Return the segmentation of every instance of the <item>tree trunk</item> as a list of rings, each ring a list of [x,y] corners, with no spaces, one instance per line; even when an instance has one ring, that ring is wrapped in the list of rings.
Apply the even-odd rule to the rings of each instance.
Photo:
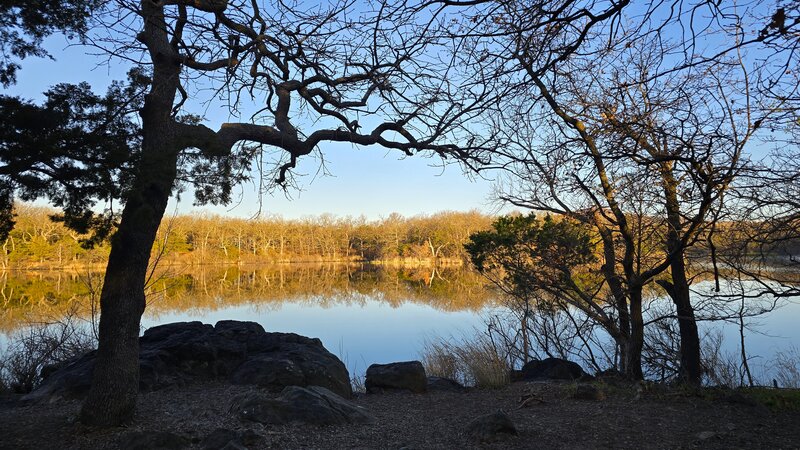
[[[154,63],[151,87],[140,113],[142,120],[142,152],[133,187],[127,198],[118,230],[113,238],[100,301],[99,345],[89,395],[81,410],[81,420],[84,424],[98,426],[117,426],[133,418],[139,386],[139,348],[138,344],[140,320],[145,308],[144,286],[150,254],[177,174],[177,149],[172,108],[179,83],[180,66],[165,56],[172,50],[167,39],[162,5],[149,2],[141,2],[145,29],[137,38],[147,45]]]
[[[160,222],[165,211],[175,177],[176,160],[174,156],[167,158],[159,153],[145,159],[136,188],[126,203],[119,228],[113,239],[100,300],[101,312],[99,327],[99,346],[89,395],[81,410],[81,422],[96,426],[115,426],[129,421],[133,416],[139,385],[139,351],[138,342],[141,316],[145,308],[144,287],[150,254]]]
[[[625,366],[625,375],[630,378],[636,380],[643,380],[643,374],[641,362],[644,341],[644,325],[642,313],[642,286],[631,286],[630,299],[630,337],[628,341],[628,347],[624,352],[627,359]]]
[[[81,422],[96,426],[115,426],[129,421],[133,416],[139,385],[139,348],[138,344],[140,319],[145,307],[144,286],[149,256],[161,216],[166,206],[166,200],[161,208],[145,202],[141,201],[129,201],[125,207],[119,229],[114,237],[100,300],[101,314],[99,325],[99,346],[92,378],[92,386],[88,397],[81,410]]]
[[[699,334],[693,308],[691,304],[689,285],[686,276],[686,269],[682,254],[674,258],[671,265],[672,277],[672,283],[659,283],[665,287],[675,306],[678,319],[680,338],[680,380],[689,384],[700,385],[702,376],[702,369]]]
[[[674,176],[672,162],[663,162],[661,166],[661,172],[669,230],[666,239],[666,250],[670,259],[670,269],[672,277],[672,282],[663,282],[659,283],[669,294],[675,306],[678,319],[679,331],[681,339],[680,346],[681,359],[679,376],[682,381],[691,384],[700,385],[702,374],[700,354],[700,340],[693,308],[691,304],[689,285],[686,275],[686,269],[684,257],[684,244],[681,239],[684,232],[680,212],[680,204],[678,200],[677,190],[678,182]]]
[[[631,338],[631,317],[628,304],[628,296],[616,271],[616,255],[613,238],[611,232],[605,227],[600,225],[598,218],[596,227],[601,237],[603,245],[604,263],[601,269],[604,277],[609,286],[618,318],[618,322],[619,336],[615,337],[620,353],[619,359],[621,372],[627,374],[629,365],[631,361],[629,353]],[[641,352],[636,363],[640,368],[641,364]],[[633,360],[637,359],[634,355]]]
[[[129,421],[133,416],[139,385],[139,349],[138,342],[141,316],[145,308],[144,287],[150,254],[160,222],[165,211],[175,177],[176,158],[162,155],[151,155],[150,161],[161,161],[153,165],[143,161],[140,181],[125,206],[119,228],[113,239],[100,300],[101,314],[99,325],[99,345],[89,395],[81,410],[81,422],[96,426],[115,426]]]

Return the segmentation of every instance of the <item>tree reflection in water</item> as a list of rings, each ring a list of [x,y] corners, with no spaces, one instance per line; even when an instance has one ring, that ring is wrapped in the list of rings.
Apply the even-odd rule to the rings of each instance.
[[[439,311],[478,311],[492,304],[493,297],[482,277],[461,267],[392,267],[364,264],[275,264],[254,266],[174,266],[161,268],[149,279],[146,316],[172,315],[189,310],[195,315],[236,306],[254,306],[279,308],[286,304],[328,307],[339,305],[362,305],[370,298],[394,308],[410,303],[430,306]],[[92,292],[99,292],[98,285],[102,279],[102,273],[70,271],[8,271],[0,274],[0,332],[9,333],[29,323],[53,320],[74,309],[82,319],[91,320],[94,304]]]

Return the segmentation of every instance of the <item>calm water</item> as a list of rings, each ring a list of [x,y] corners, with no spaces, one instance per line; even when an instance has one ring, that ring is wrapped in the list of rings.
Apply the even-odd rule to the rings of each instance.
[[[212,324],[225,319],[257,321],[268,331],[292,332],[321,339],[325,346],[342,359],[353,373],[361,375],[369,364],[418,359],[425,340],[438,337],[465,337],[484,327],[484,316],[499,308],[480,276],[463,270],[422,268],[388,269],[366,266],[285,265],[260,268],[212,268],[198,272],[171,270],[151,282],[143,328],[170,322],[196,320]],[[90,317],[89,286],[96,285],[97,277],[75,273],[19,273],[3,275],[0,286],[0,352],[6,346],[9,335],[30,321],[47,321],[71,311],[82,317]],[[751,322],[752,330],[747,332],[747,347],[750,354],[758,357],[752,363],[757,366],[771,358],[776,352],[800,345],[800,303],[787,303],[782,309]],[[723,331],[725,352],[738,353],[738,327],[733,324],[703,324],[701,328],[707,330],[712,326]]]
[[[326,347],[341,358],[352,372],[363,373],[369,364],[417,359],[426,337],[459,335],[483,324],[479,314],[473,311],[443,311],[428,305],[410,303],[394,306],[370,297],[362,303],[324,306],[287,301],[276,308],[266,308],[258,304],[243,305],[212,311],[173,312],[156,316],[146,316],[143,321],[144,327],[177,321],[196,320],[211,323],[226,319],[257,321],[268,331],[290,332],[320,338]]]

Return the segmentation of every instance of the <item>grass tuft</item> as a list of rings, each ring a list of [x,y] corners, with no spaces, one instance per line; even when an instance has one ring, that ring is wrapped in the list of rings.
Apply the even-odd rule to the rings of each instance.
[[[510,381],[509,374],[511,368],[506,360],[498,351],[494,344],[487,338],[481,336],[471,339],[458,341],[441,338],[426,341],[422,351],[422,362],[428,375],[453,379],[467,386],[473,386],[479,388],[498,388],[508,385]]]

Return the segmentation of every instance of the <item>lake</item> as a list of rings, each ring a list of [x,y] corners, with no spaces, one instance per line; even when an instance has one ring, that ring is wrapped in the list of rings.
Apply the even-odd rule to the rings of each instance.
[[[321,339],[326,348],[340,357],[354,374],[362,374],[369,364],[418,359],[426,339],[468,337],[485,328],[484,316],[503,309],[483,279],[473,272],[456,267],[388,267],[340,264],[322,265],[285,264],[253,267],[247,266],[168,268],[153,276],[148,285],[148,307],[142,322],[143,329],[163,323],[196,320],[212,324],[225,319],[257,321],[268,331],[292,332]],[[5,272],[0,281],[0,352],[6,347],[10,335],[28,323],[56,320],[70,312],[86,320],[91,318],[92,305],[90,293],[99,287],[100,274],[87,272]],[[800,303],[788,303],[778,311],[756,319],[747,335],[747,348],[756,367],[772,358],[777,351],[785,351],[800,344]],[[738,352],[738,329],[735,324],[701,323],[701,330],[720,329],[725,337],[723,348],[728,353]]]

